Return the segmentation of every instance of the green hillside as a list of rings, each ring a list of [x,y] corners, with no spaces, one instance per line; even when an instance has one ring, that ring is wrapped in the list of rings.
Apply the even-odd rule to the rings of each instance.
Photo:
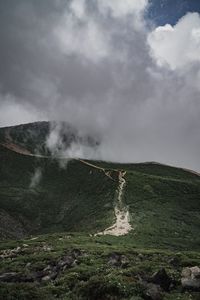
[[[115,193],[116,183],[104,175],[103,172],[91,168],[78,161],[57,161],[52,159],[38,158],[22,155],[1,147],[0,150],[0,158],[1,162],[0,169],[0,204],[1,214],[7,216],[12,219],[17,226],[9,228],[6,223],[6,227],[4,231],[4,224],[0,227],[1,237],[8,238],[22,237],[28,234],[64,231],[77,231],[94,232],[110,224],[114,216],[113,211],[113,204]],[[31,186],[31,181],[36,170],[41,170],[41,179],[35,186]]]
[[[40,124],[11,129],[7,140],[6,129],[0,130],[0,292],[0,299],[11,300],[47,299],[82,300],[200,300],[200,254],[200,238],[199,234],[200,222],[200,176],[189,171],[155,163],[123,164],[98,161],[55,159],[45,150],[46,133],[40,131]],[[40,155],[33,156],[36,148],[41,150]],[[127,234],[120,235],[127,226]],[[48,123],[42,123],[43,130]],[[113,232],[119,235],[114,237]]]
[[[200,224],[200,178],[196,175],[177,168],[153,164],[137,164],[127,165],[96,162],[89,162],[96,166],[100,166],[111,171],[112,180],[101,170],[77,160],[54,160],[50,158],[40,158],[22,155],[1,147],[0,152],[0,202],[1,216],[1,238],[20,238],[32,234],[67,231],[72,232],[85,232],[93,234],[110,226],[115,222],[114,208],[116,201],[116,192],[118,185],[118,170],[126,170],[126,184],[123,194],[123,203],[128,207],[130,214],[130,220],[133,230],[126,236],[121,237],[126,240],[131,240],[135,245],[151,247],[157,246],[162,247],[186,249],[199,249],[200,239],[198,232]],[[30,183],[36,171],[40,171],[40,179],[35,186]],[[10,228],[9,224],[15,224]]]

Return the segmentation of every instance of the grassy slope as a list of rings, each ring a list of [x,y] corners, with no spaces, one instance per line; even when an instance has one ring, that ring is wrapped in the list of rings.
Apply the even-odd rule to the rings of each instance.
[[[147,249],[134,248],[131,242],[120,238],[98,237],[90,237],[83,234],[64,234],[63,233],[39,236],[36,240],[27,239],[19,241],[12,241],[4,243],[0,245],[0,255],[6,249],[12,249],[18,247],[22,249],[13,259],[7,258],[0,261],[0,273],[9,272],[19,272],[25,276],[30,276],[35,273],[39,272],[48,266],[53,265],[62,257],[69,254],[72,249],[79,249],[86,255],[78,257],[76,265],[72,267],[60,272],[55,280],[41,282],[7,283],[0,283],[0,291],[1,299],[11,300],[15,299],[24,300],[48,299],[77,300],[143,300],[143,288],[139,282],[139,276],[149,277],[155,272],[164,267],[169,275],[174,281],[174,287],[168,292],[164,293],[163,300],[199,300],[200,293],[182,292],[180,284],[182,267],[200,265],[200,253],[188,251],[184,252],[154,249],[147,250]],[[114,252],[125,255],[128,260],[128,264],[123,267],[116,267],[109,264],[109,256]],[[176,259],[176,264],[169,263],[172,259]],[[48,249],[44,251],[44,245]]]
[[[56,161],[48,159],[41,159],[21,155],[0,147],[0,211],[19,221],[29,234],[52,233],[40,236],[35,240],[27,239],[16,241],[9,241],[0,243],[0,255],[4,249],[12,249],[19,246],[23,248],[15,258],[5,258],[0,260],[0,273],[9,272],[19,272],[26,276],[35,272],[39,272],[49,265],[53,264],[74,248],[85,251],[86,256],[80,257],[76,266],[60,272],[56,279],[44,282],[0,283],[0,298],[9,300],[14,299],[26,300],[31,299],[83,299],[143,300],[143,289],[138,282],[138,276],[144,274],[148,276],[163,267],[176,282],[175,286],[170,292],[164,294],[164,300],[199,300],[200,293],[182,293],[180,286],[180,276],[182,267],[200,265],[199,242],[200,178],[195,175],[176,168],[151,164],[122,165],[99,162],[92,162],[108,169],[127,169],[124,200],[128,206],[131,214],[131,223],[134,229],[129,235],[122,237],[112,237],[108,236],[94,237],[88,235],[111,225],[113,221],[113,207],[116,195],[117,181],[112,181],[100,171],[76,161],[69,162],[65,168],[61,168]],[[129,261],[128,266],[124,267],[113,267],[108,264],[109,255],[114,252],[125,254]],[[30,188],[31,178],[37,168],[41,168],[43,176],[39,184],[34,188]],[[16,225],[16,228],[1,228],[1,237],[5,237],[9,232],[12,239],[20,227]],[[175,266],[168,262],[174,257],[179,261]],[[43,246],[48,246],[50,250],[44,250]],[[72,233],[61,233],[68,230]]]
[[[153,163],[133,164],[117,164],[101,163],[106,167],[113,167],[117,169],[123,169],[127,171],[126,176],[126,185],[124,197],[126,205],[128,205],[131,216],[131,224],[134,229],[125,239],[131,239],[135,245],[148,247],[152,246],[176,249],[200,249],[200,238],[199,234],[200,222],[200,177],[185,170],[168,166]]]
[[[108,226],[114,217],[113,212],[113,202],[115,194],[116,183],[104,175],[102,171],[92,169],[78,161],[71,161],[62,169],[55,160],[30,157],[18,154],[1,147],[0,152],[0,209],[7,212],[14,218],[21,221],[29,233],[38,233],[62,231],[67,230],[93,232],[104,228],[104,226]],[[38,185],[33,188],[30,188],[31,179],[37,167],[42,169],[42,178]],[[1,235],[3,238],[3,231]]]
[[[171,177],[164,177],[155,175],[139,174],[136,172],[131,172],[128,174],[127,187],[125,197],[126,202],[129,206],[129,208],[132,218],[132,224],[135,229],[134,234],[139,245],[153,245],[159,247],[161,246],[173,248],[179,247],[181,249],[200,249],[200,237],[198,233],[200,225],[200,217],[199,213],[200,207],[200,184],[199,179],[193,179],[189,176],[188,180],[184,179],[175,179],[173,176],[173,172]]]
[[[106,176],[103,171],[95,169],[78,161],[70,161],[65,167],[61,167],[55,160],[30,157],[18,154],[1,147],[0,152],[0,210],[6,212],[16,220],[21,222],[27,233],[43,233],[63,231],[72,231],[93,233],[105,228],[112,224],[114,219],[113,208],[116,196],[117,180],[113,181]],[[180,169],[166,166],[151,164],[114,164],[99,162],[92,162],[108,169],[122,169],[127,170],[124,200],[130,211],[133,230],[129,235],[122,238],[126,241],[130,241],[135,245],[141,247],[165,247],[173,249],[200,249],[200,238],[198,232],[200,224],[200,177]],[[35,188],[30,188],[31,178],[37,168],[42,168],[42,179]],[[8,235],[8,232],[1,232],[1,236]],[[114,171],[113,176],[117,179]],[[9,238],[13,237],[11,232]]]

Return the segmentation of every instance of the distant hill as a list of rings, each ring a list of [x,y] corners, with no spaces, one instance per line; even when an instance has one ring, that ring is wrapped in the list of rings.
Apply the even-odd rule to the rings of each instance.
[[[99,145],[100,141],[93,137],[92,136],[83,134],[74,127],[66,122],[48,122],[44,121],[40,122],[31,123],[8,127],[0,128],[0,143],[2,143],[10,148],[20,151],[26,150],[30,153],[35,154],[34,153],[46,155],[50,155],[54,151],[64,151],[70,147],[72,143],[76,143],[85,146],[91,147],[95,147]],[[49,141],[53,137],[53,142]],[[53,145],[49,145],[49,142],[53,143]]]

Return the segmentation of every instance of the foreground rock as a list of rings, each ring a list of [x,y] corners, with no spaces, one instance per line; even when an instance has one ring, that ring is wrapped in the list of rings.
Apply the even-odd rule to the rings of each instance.
[[[181,283],[184,290],[191,290],[200,291],[200,268],[197,266],[193,267],[187,267],[182,270],[181,279]]]
[[[80,256],[85,255],[78,249],[73,249],[69,255],[62,256],[61,258],[47,265],[44,269],[39,271],[33,272],[29,275],[24,275],[23,273],[19,272],[8,272],[0,274],[0,282],[31,282],[35,281],[40,282],[44,282],[52,280],[55,280],[59,274],[69,268],[75,267],[78,262],[78,260],[77,260]],[[31,264],[32,263],[27,263],[25,268],[30,268]],[[22,248],[15,250],[14,253],[17,251],[17,254],[21,249]],[[9,258],[11,254],[9,251]]]
[[[143,289],[143,298],[146,300],[162,300],[164,296],[164,292],[169,292],[170,287],[172,283],[172,279],[169,276],[164,268],[162,268],[156,272],[150,277],[144,275],[143,277],[140,277],[140,283]]]
[[[114,252],[112,253],[111,253],[109,257],[108,264],[115,267],[123,267],[123,268],[127,267],[129,263],[129,259],[126,256],[119,253]]]
[[[158,285],[165,291],[169,291],[170,286],[172,282],[171,278],[169,276],[164,268],[163,268],[158,271],[154,273],[150,279],[151,282]]]
[[[163,294],[161,287],[158,285],[150,283],[149,283],[147,284],[146,284],[144,292],[143,297],[145,300],[162,300],[164,295]]]

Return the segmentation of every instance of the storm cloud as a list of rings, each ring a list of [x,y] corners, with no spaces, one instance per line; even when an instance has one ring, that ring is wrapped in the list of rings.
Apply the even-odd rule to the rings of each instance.
[[[157,27],[146,16],[149,6],[148,0],[74,0],[14,1],[0,1],[0,126],[11,125],[37,120],[46,120],[67,121],[83,132],[101,137],[101,145],[91,156],[99,159],[124,162],[155,161],[200,170],[200,158],[198,149],[200,148],[200,119],[200,17],[198,13],[188,13],[174,25],[169,24]]]

